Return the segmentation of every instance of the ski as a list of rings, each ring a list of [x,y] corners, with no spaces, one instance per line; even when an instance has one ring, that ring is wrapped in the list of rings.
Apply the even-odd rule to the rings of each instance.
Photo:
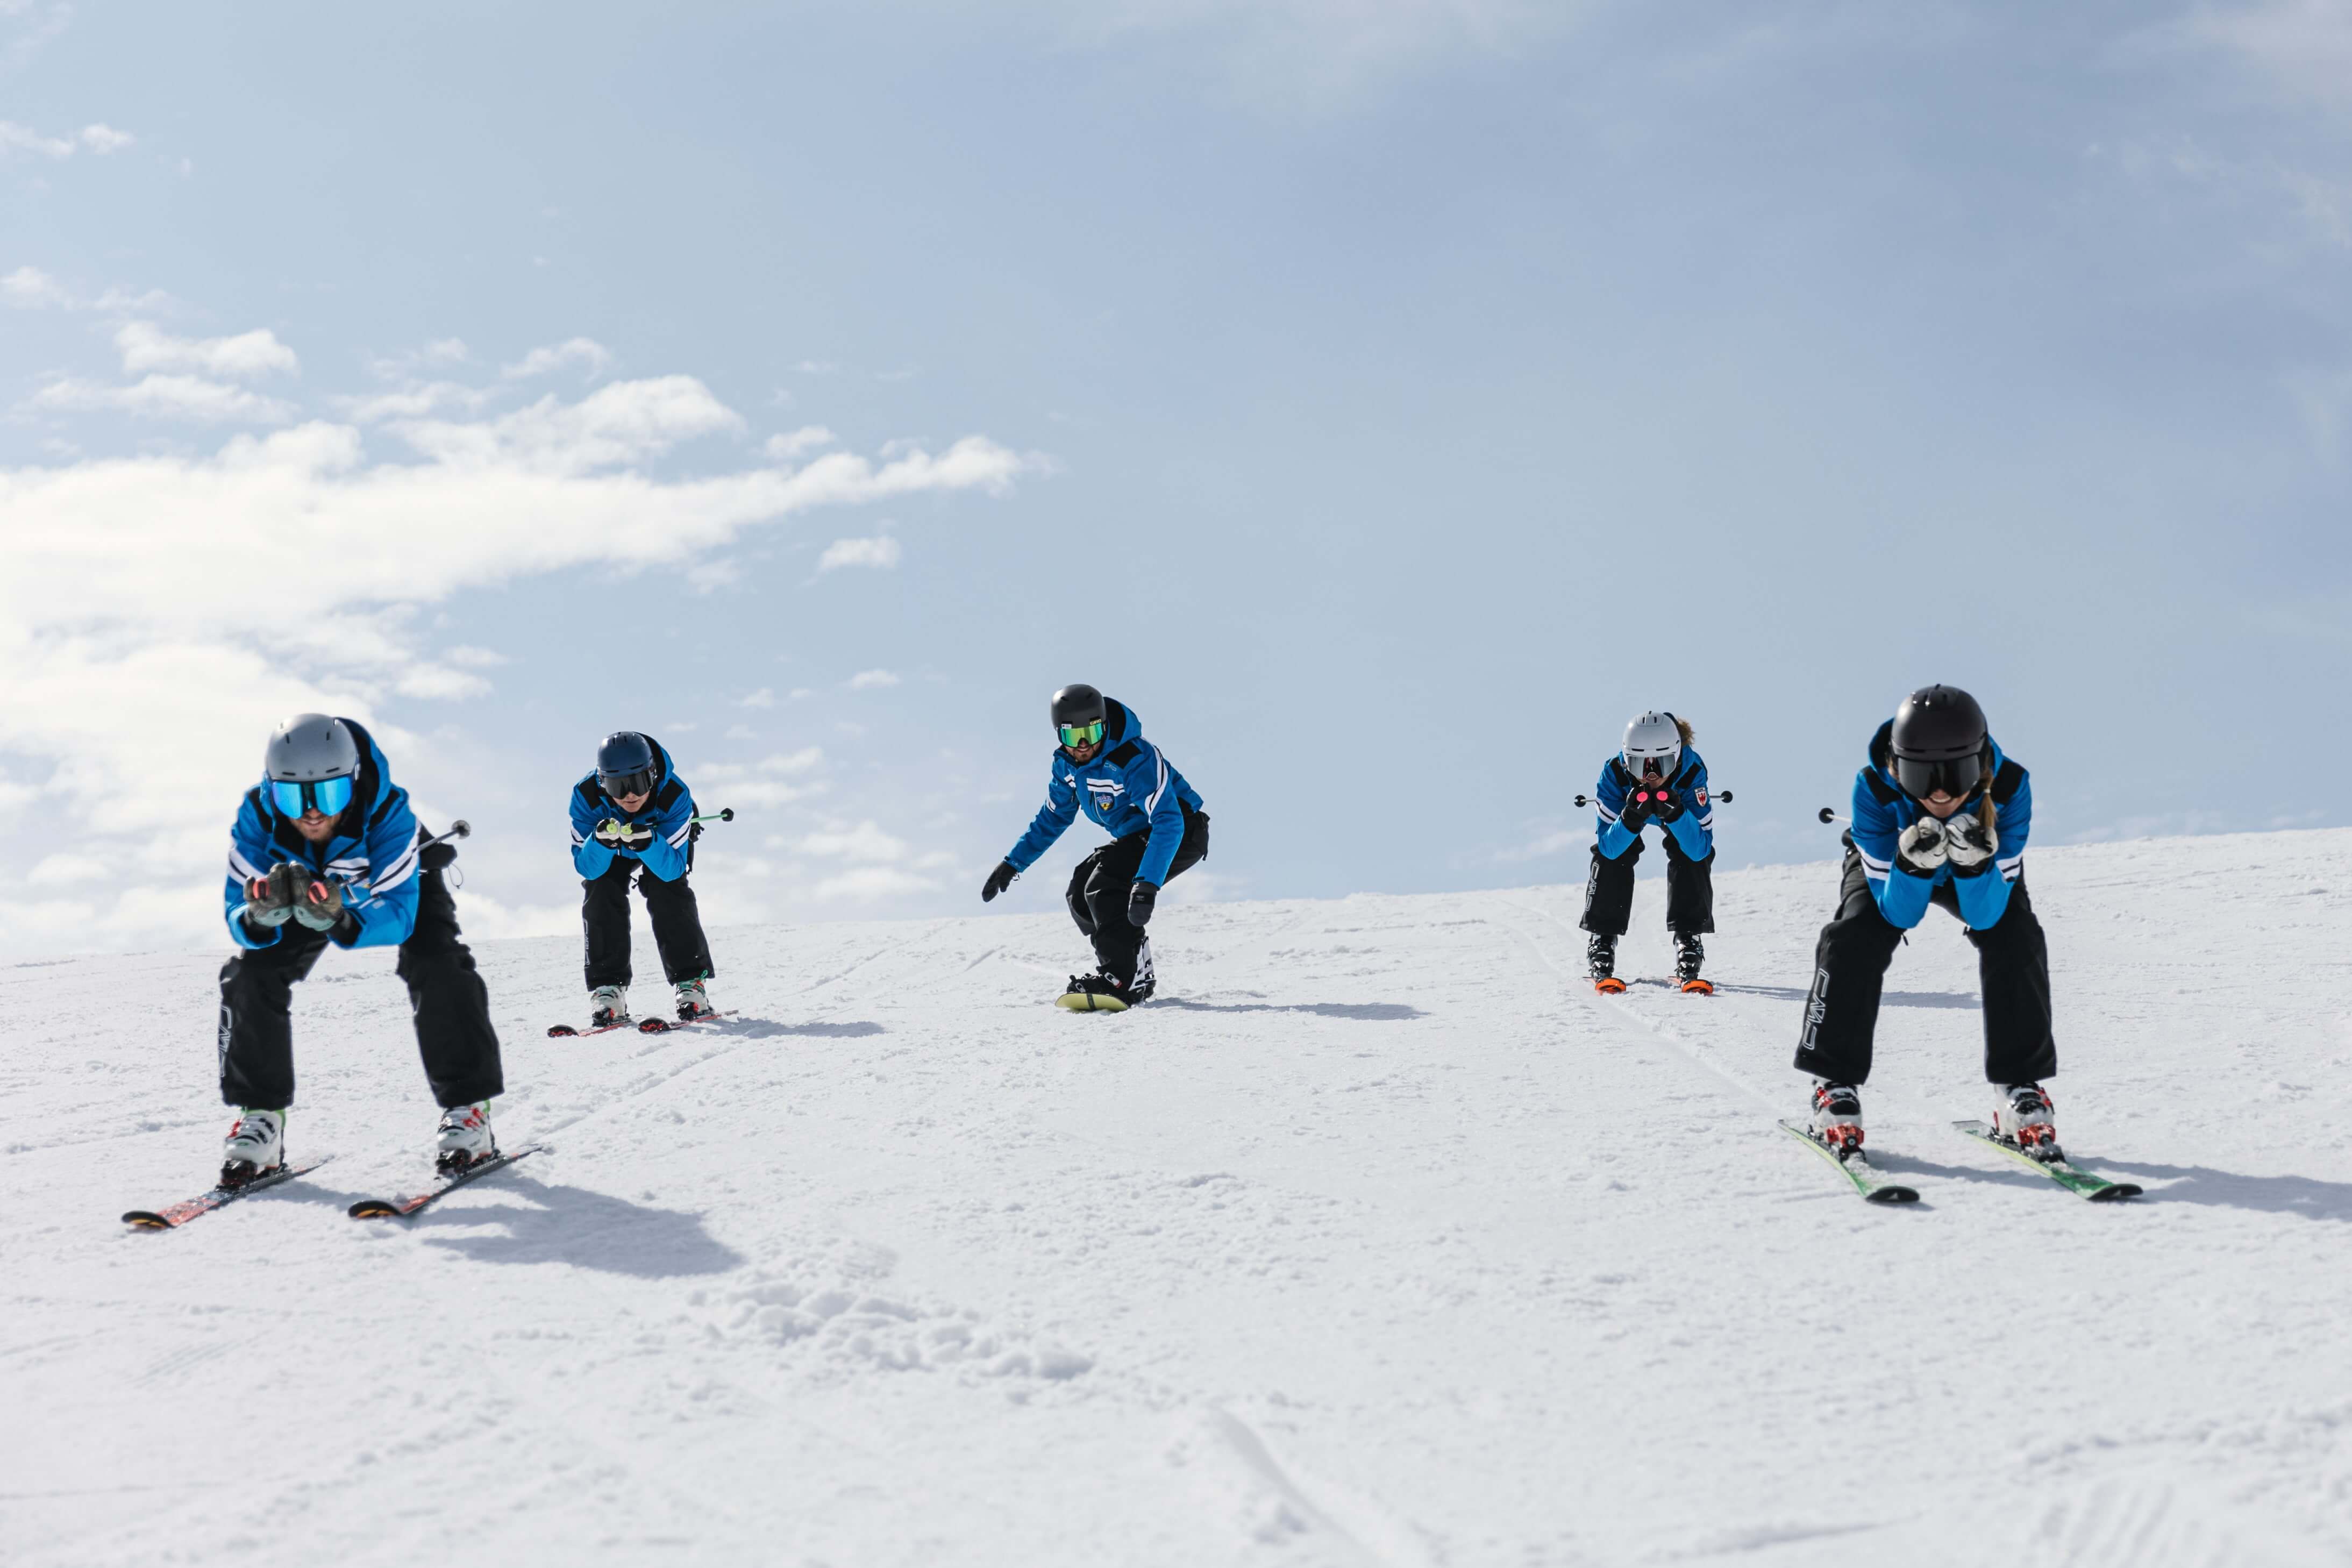
[[[363,1199],[352,1205],[347,1212],[352,1218],[411,1217],[446,1194],[540,1151],[541,1146],[530,1145],[510,1153],[500,1153],[474,1163],[458,1172],[441,1174],[424,1192],[389,1199],[378,1198]]]
[[[2051,1179],[2061,1186],[2092,1202],[2116,1202],[2142,1194],[2144,1189],[2137,1184],[2112,1181],[2062,1159],[2044,1161],[2032,1157],[2014,1143],[1998,1137],[1988,1123],[1976,1120],[1954,1121],[1953,1127],[1964,1135]]]
[[[655,1034],[734,1016],[731,1011],[719,1011],[693,1020],[665,1019],[657,1016],[582,1028],[562,1024],[550,1026],[547,1031],[548,1037],[584,1037],[619,1029],[634,1028],[643,1033]]]
[[[667,1019],[653,1016],[638,1023],[638,1031],[648,1034],[657,1034],[691,1026],[699,1024],[712,1022],[735,1015],[728,1011],[716,1011],[692,1019]]]
[[[131,1210],[121,1215],[122,1223],[142,1230],[173,1229],[205,1214],[211,1213],[242,1197],[311,1172],[328,1161],[324,1158],[304,1165],[281,1168],[234,1187],[216,1185],[207,1193],[154,1210]]]
[[[1841,1172],[1864,1201],[1880,1204],[1900,1204],[1918,1202],[1919,1194],[1916,1189],[1895,1181],[1869,1163],[1866,1155],[1858,1151],[1851,1156],[1843,1158],[1808,1127],[1782,1119],[1777,1125],[1814,1150],[1824,1160]]]

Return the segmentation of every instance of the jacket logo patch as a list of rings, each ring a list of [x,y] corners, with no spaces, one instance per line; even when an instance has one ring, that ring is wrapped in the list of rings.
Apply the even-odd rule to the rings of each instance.
[[[1706,807],[1707,801],[1707,793],[1703,787],[1696,791],[1696,802],[1702,808]]]

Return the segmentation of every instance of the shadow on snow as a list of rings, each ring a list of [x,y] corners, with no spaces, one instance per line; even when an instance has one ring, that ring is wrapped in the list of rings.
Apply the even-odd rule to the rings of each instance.
[[[1888,991],[1882,994],[1882,1005],[1977,1010],[1979,1006],[1979,996],[1970,993],[1904,992]],[[1751,995],[1801,1003],[1808,999],[1809,992],[1799,988],[1718,983],[1714,984],[1717,994]]]
[[[720,1274],[743,1265],[745,1258],[708,1234],[699,1215],[649,1206],[581,1187],[534,1183],[523,1177],[493,1190],[529,1200],[530,1207],[511,1204],[432,1209],[409,1223],[426,1232],[452,1226],[503,1226],[505,1233],[426,1237],[431,1243],[483,1262],[526,1264],[557,1262],[645,1279]]]
[[[1424,1011],[1410,1005],[1398,1004],[1318,1004],[1277,1005],[1258,1003],[1242,1004],[1213,1004],[1173,998],[1153,998],[1147,1005],[1153,1010],[1168,1008],[1230,1013],[1300,1013],[1325,1017],[1373,1021],[1394,1021],[1428,1016]]]
[[[794,1036],[833,1038],[861,1037],[880,1035],[887,1032],[882,1025],[869,1021],[858,1021],[837,1023],[819,1022],[788,1025],[769,1020],[746,1018],[727,1020],[719,1026],[699,1026],[706,1030],[738,1038],[765,1038],[784,1036]]]

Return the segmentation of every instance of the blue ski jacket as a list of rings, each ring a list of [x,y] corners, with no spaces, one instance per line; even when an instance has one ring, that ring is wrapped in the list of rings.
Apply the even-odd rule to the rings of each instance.
[[[1659,824],[1692,860],[1703,859],[1712,853],[1712,804],[1705,763],[1693,747],[1684,746],[1679,767],[1667,787],[1683,810],[1675,820]],[[1612,755],[1604,764],[1593,795],[1598,820],[1596,846],[1604,858],[1620,858],[1639,836],[1638,831],[1626,828],[1619,819],[1631,794],[1638,783],[1619,756]]]
[[[1183,838],[1183,809],[1201,810],[1203,801],[1154,745],[1143,738],[1139,720],[1118,700],[1107,700],[1105,739],[1093,758],[1081,765],[1058,746],[1055,751],[1046,802],[1005,858],[1017,871],[1024,871],[1056,842],[1080,811],[1119,839],[1148,829],[1150,836],[1137,878],[1156,886],[1164,882]]]
[[[2031,826],[2032,803],[2029,773],[1988,739],[1992,763],[1989,790],[1967,809],[1982,815],[1994,825],[1996,856],[1990,872],[1958,877],[1948,864],[1939,867],[1932,878],[1921,878],[1895,864],[1900,833],[1927,813],[1899,788],[1892,773],[1891,720],[1880,727],[1870,744],[1867,764],[1858,773],[1853,791],[1851,842],[1859,855],[1882,914],[1891,924],[1908,931],[1922,921],[1937,886],[1952,882],[1963,921],[1971,930],[1985,930],[1998,922],[2005,912],[2011,886],[2019,879]]]
[[[646,736],[655,758],[656,785],[645,805],[636,814],[623,812],[605,793],[593,770],[574,786],[570,798],[571,839],[575,868],[584,879],[603,876],[616,858],[640,861],[650,874],[664,881],[675,881],[687,873],[690,864],[689,848],[695,835],[695,804],[689,789],[675,773],[671,758],[660,743]],[[641,848],[611,848],[594,837],[599,824],[612,819],[649,827],[655,837]]]
[[[286,927],[248,927],[243,917],[247,885],[282,861],[305,866],[342,885],[344,903],[354,923],[335,932],[332,939],[347,948],[394,944],[405,942],[414,931],[419,891],[417,882],[420,832],[404,790],[392,783],[386,760],[368,731],[353,720],[341,719],[357,742],[361,761],[352,800],[338,818],[335,835],[323,844],[312,845],[302,837],[293,820],[276,812],[266,782],[247,791],[234,824],[225,891],[226,918],[230,935],[241,948],[270,947],[282,940]]]

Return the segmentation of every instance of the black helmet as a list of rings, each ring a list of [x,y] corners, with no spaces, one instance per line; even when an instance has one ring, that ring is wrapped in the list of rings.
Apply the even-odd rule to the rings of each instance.
[[[643,734],[633,731],[618,731],[609,735],[598,749],[596,769],[599,783],[608,796],[635,795],[649,793],[655,781],[655,758],[651,742]]]
[[[1063,746],[1099,743],[1107,716],[1107,701],[1097,689],[1079,682],[1056,690],[1051,700],[1051,718]],[[1091,730],[1091,736],[1081,732]]]
[[[1923,798],[1940,790],[1956,797],[1966,797],[1982,782],[1990,758],[1988,726],[1981,708],[1970,695],[1958,689],[1938,684],[1916,690],[1901,705],[1891,725],[1892,768],[1898,784],[1913,798]]]

